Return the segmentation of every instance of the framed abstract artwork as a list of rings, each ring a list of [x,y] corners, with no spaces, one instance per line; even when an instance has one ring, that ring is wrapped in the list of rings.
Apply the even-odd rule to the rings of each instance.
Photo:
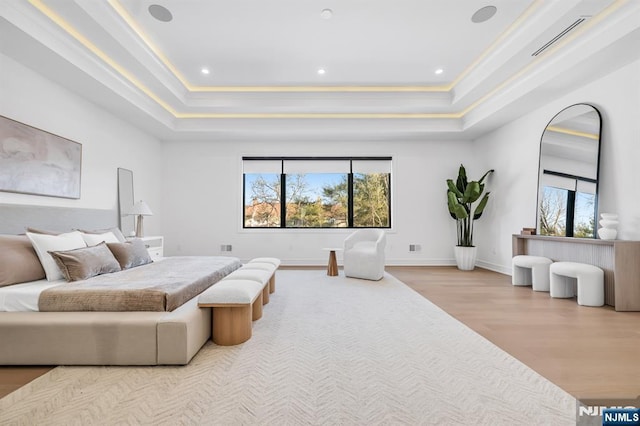
[[[81,173],[82,145],[78,143],[36,128],[8,118],[0,116],[0,191],[66,198],[79,199],[81,194]]]

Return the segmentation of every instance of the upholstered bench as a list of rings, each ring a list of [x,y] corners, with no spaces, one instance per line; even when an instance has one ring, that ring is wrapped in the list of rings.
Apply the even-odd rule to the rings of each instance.
[[[222,281],[245,280],[251,280],[259,282],[263,286],[262,295],[262,302],[264,306],[269,303],[270,291],[269,282],[273,274],[271,271],[259,269],[241,269],[236,270],[223,278]]]
[[[198,306],[202,308],[213,308],[212,323],[212,340],[217,344],[223,346],[237,345],[248,340],[252,334],[252,319],[259,319],[262,315],[262,296],[265,285],[255,280],[222,280],[201,293],[198,299]]]
[[[531,285],[534,291],[543,291],[548,292],[550,289],[549,267],[554,262],[550,259],[545,257],[525,255],[513,256],[512,263],[512,285],[517,286],[527,286]]]
[[[280,266],[281,262],[280,259],[268,257],[263,257],[259,258],[255,258],[248,262],[251,263],[257,263],[255,262],[264,263],[270,263],[276,267],[276,269]]]
[[[592,265],[572,262],[556,262],[550,265],[550,296],[556,298],[569,298],[575,296],[577,287],[577,301],[579,305],[592,306],[600,306],[604,305],[604,271],[600,268]]]
[[[253,259],[246,264],[240,269],[259,269],[271,271],[272,275],[269,282],[269,292],[274,294],[275,290],[275,273],[280,265],[280,259],[275,258],[262,257],[264,258],[257,258]]]

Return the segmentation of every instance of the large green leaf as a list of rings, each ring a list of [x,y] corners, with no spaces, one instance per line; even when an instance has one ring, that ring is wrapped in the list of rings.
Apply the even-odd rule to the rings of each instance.
[[[454,193],[448,190],[448,207],[450,212],[459,220],[467,218],[468,216],[467,210],[465,208],[462,204],[460,204],[456,198]]]
[[[487,192],[478,204],[474,212],[473,220],[476,220],[480,218],[487,204],[489,197],[490,192]]]
[[[459,191],[455,184],[454,184],[452,179],[448,179],[447,182],[448,190],[454,193],[457,198],[460,199],[463,197],[463,193]]]
[[[480,183],[482,183],[484,180],[489,174],[494,172],[494,169],[492,169],[488,171],[477,181]]]
[[[463,165],[461,164],[460,166],[457,180],[456,185],[460,193],[464,193],[466,189],[468,181],[466,175],[466,171]]]
[[[481,189],[479,183],[475,181],[471,181],[473,182],[469,182],[463,196],[462,201],[464,203],[472,203],[476,201],[480,197],[481,193]]]

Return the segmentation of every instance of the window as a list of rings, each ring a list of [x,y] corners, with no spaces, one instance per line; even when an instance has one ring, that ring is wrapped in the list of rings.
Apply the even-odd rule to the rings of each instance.
[[[366,227],[387,228],[391,227],[390,200],[391,158],[292,158],[288,157],[270,158],[244,157],[243,162],[243,186],[244,214],[243,223],[245,228],[362,228]]]
[[[594,180],[552,172],[545,170],[543,177],[543,186],[541,197],[539,216],[540,235],[594,238],[595,234],[595,224],[594,207],[596,200],[596,187]]]

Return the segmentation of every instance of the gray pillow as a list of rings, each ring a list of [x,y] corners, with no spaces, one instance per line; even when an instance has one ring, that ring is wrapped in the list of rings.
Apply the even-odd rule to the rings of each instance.
[[[141,239],[136,238],[123,243],[106,243],[109,249],[117,260],[123,270],[147,264],[153,262],[144,243]]]
[[[49,251],[67,281],[74,281],[83,280],[98,275],[120,271],[121,269],[120,265],[104,242],[97,245],[88,247],[65,251]]]

